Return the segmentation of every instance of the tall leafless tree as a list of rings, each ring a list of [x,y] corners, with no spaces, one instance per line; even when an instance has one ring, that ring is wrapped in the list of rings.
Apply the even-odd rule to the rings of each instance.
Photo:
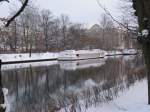
[[[44,41],[45,45],[45,49],[47,52],[49,48],[49,44],[50,32],[50,28],[53,22],[52,21],[53,17],[52,13],[48,10],[42,10],[41,15],[41,25],[43,30],[44,38],[45,43]]]

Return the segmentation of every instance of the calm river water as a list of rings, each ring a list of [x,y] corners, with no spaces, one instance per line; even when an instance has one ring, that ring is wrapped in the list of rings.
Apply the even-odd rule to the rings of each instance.
[[[6,65],[2,66],[2,80],[3,88],[7,88],[8,92],[6,99],[8,104],[9,111],[12,112],[80,112],[88,110],[88,108],[99,105],[103,103],[108,103],[121,96],[119,95],[125,91],[126,91],[136,83],[146,79],[146,74],[143,60],[142,56],[135,55],[137,56],[127,56],[111,57],[103,59],[98,59],[75,61],[59,62],[55,61],[51,62],[45,62],[15,65]]]

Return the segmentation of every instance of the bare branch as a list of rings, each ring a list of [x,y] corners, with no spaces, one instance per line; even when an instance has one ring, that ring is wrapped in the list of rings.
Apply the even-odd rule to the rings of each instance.
[[[22,6],[16,14],[8,20],[5,26],[8,27],[11,22],[18,16],[22,13],[20,12],[23,12],[29,1],[30,0],[25,0],[25,1]]]
[[[126,26],[114,18],[111,14],[99,1],[100,0],[96,0],[98,5],[99,5],[99,7],[103,9],[107,15],[111,17],[112,20],[121,26],[130,31],[135,32],[135,31]]]
[[[3,1],[9,2],[9,0],[0,0],[0,2],[5,2]]]

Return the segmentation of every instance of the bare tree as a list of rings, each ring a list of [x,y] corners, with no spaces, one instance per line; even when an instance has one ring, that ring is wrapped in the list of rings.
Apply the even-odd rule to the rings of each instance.
[[[82,24],[76,23],[71,25],[70,26],[68,30],[69,34],[68,40],[67,38],[67,43],[70,45],[68,47],[71,49],[77,49],[78,50],[82,48],[83,47],[83,43],[81,43],[80,39],[84,37],[81,37],[85,35],[85,31]]]
[[[100,42],[102,45],[100,46],[104,49],[108,49],[109,47],[109,49],[115,47],[117,42],[114,42],[117,40],[113,37],[115,36],[114,23],[113,22],[108,15],[104,14],[102,14],[100,24],[100,26],[102,30],[102,34],[100,40],[101,38]]]
[[[39,19],[38,9],[33,6],[31,7],[32,6],[26,8],[26,9],[21,15],[19,19],[20,25],[20,29],[22,29],[22,39],[23,43],[22,41],[23,46],[22,46],[24,50],[24,46],[25,48],[27,53],[27,51],[30,51],[30,57],[31,55],[32,49],[35,48],[36,36],[37,36]]]
[[[12,21],[22,13],[27,5],[28,5],[29,0],[18,0],[22,2],[22,6],[21,7],[16,13],[17,14],[15,14],[10,18],[8,19],[6,25],[4,26],[8,27]],[[0,2],[5,2],[3,1],[9,2],[9,0],[0,0]]]
[[[64,50],[65,48],[67,43],[66,42],[68,35],[68,27],[70,23],[69,17],[65,15],[61,15],[60,20],[61,28],[61,32],[63,39],[63,43],[62,41],[63,45]]]
[[[16,52],[17,48],[18,34],[17,29],[18,31],[17,26],[17,19],[16,19],[10,24],[9,28],[10,30],[9,34],[10,32],[10,36],[9,40],[12,47],[11,48],[12,51]]]
[[[53,22],[52,21],[53,17],[52,13],[48,10],[42,10],[41,15],[41,25],[43,30],[44,38],[45,43],[44,41],[45,45],[45,50],[48,51],[49,47],[48,43],[49,45],[50,32],[50,28]]]
[[[61,33],[60,35],[60,20],[57,18],[53,20],[53,26],[51,28],[52,36],[55,40],[55,45],[57,46],[55,46],[57,50],[60,49]]]

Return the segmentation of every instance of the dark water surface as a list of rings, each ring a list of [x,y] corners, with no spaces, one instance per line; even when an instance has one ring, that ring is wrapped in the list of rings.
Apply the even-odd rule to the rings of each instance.
[[[10,108],[10,112],[55,112],[59,111],[63,108],[65,111],[74,112],[78,112],[82,111],[82,107],[88,108],[93,105],[97,105],[101,103],[106,103],[118,97],[120,92],[124,92],[126,90],[136,82],[142,80],[146,78],[146,74],[143,60],[141,56],[122,56],[118,57],[114,57],[106,59],[86,60],[75,62],[56,62],[52,64],[46,64],[50,62],[44,62],[45,64],[33,66],[33,64],[28,65],[30,66],[14,68],[12,66],[2,70],[2,80],[3,88],[8,88],[8,93],[7,98]]]

